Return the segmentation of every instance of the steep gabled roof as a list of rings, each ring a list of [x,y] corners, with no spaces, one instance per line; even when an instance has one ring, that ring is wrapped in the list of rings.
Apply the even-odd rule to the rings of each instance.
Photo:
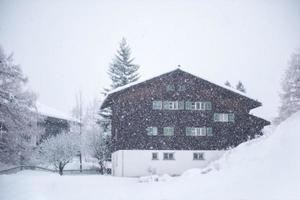
[[[36,105],[36,109],[37,113],[46,117],[50,117],[58,119],[66,120],[67,121],[80,123],[81,122],[77,119],[67,114],[53,108],[45,105],[39,102],[37,102]]]
[[[175,72],[184,73],[206,82],[213,85],[221,88],[234,94],[235,95],[240,96],[248,100],[255,102],[257,106],[257,107],[262,105],[261,104],[259,101],[255,100],[244,93],[231,87],[226,86],[224,85],[218,84],[212,81],[209,81],[205,79],[201,78],[183,70],[178,68],[169,72],[161,74],[157,76],[152,77],[147,79],[141,80],[136,81],[123,86],[117,88],[108,92],[106,96],[106,97],[102,103],[101,108],[103,108],[108,107],[113,98],[118,94],[119,94],[125,91],[125,90],[144,83],[149,82],[155,79],[158,79],[162,77],[166,76]]]

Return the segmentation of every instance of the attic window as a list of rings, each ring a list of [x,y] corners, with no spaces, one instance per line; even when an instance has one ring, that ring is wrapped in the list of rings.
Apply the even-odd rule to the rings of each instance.
[[[179,85],[178,87],[178,91],[185,91],[186,89],[185,85]]]
[[[167,85],[166,90],[169,91],[175,91],[175,86],[173,85]]]

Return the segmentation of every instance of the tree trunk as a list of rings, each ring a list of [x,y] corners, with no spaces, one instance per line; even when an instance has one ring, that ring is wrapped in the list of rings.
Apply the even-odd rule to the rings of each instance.
[[[103,161],[99,161],[100,169],[100,174],[104,174],[104,171],[105,169]]]
[[[59,164],[59,174],[62,175],[63,175],[63,170],[64,166],[61,161]]]

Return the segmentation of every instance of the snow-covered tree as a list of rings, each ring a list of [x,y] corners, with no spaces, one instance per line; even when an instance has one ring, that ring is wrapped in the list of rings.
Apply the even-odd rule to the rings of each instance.
[[[1,125],[5,131],[2,130],[0,141],[0,162],[15,164],[22,164],[27,161],[34,144],[32,138],[37,137],[36,133],[38,132],[37,123],[38,117],[34,110],[36,96],[26,88],[27,80],[19,66],[14,63],[12,54],[8,57],[0,46],[0,121]]]
[[[108,74],[112,82],[110,86],[110,88],[106,88],[103,93],[105,94],[109,91],[125,85],[138,80],[140,76],[138,72],[139,66],[139,65],[133,63],[134,59],[134,58],[131,57],[131,50],[125,38],[124,37],[120,43],[119,48],[109,67]],[[109,131],[110,122],[111,118],[111,110],[108,108],[104,109],[100,109],[99,114],[101,117],[98,122],[101,125],[105,132]]]
[[[281,105],[279,109],[279,113],[278,122],[282,121],[286,119],[294,113],[299,110],[300,110],[300,51],[295,52],[297,53],[292,54],[288,66],[281,84],[282,86],[282,92],[280,96],[281,100]]]
[[[244,93],[246,93],[246,90],[242,82],[240,80],[236,86],[236,89]]]
[[[73,157],[77,156],[80,150],[79,133],[65,132],[51,137],[45,140],[39,145],[38,152],[38,158],[41,162],[50,164],[54,166],[55,168],[59,170],[59,174],[62,175],[64,167],[71,161]]]
[[[100,172],[101,174],[105,173],[105,162],[109,160],[111,155],[111,150],[110,152],[111,144],[111,140],[110,135],[105,135],[99,132],[98,133],[90,134],[88,138],[88,150],[90,154],[92,157],[97,159],[100,168]]]
[[[110,65],[108,73],[110,77],[111,81],[112,79],[111,89],[114,89],[127,84],[135,81],[139,79],[139,72],[138,74],[139,65],[133,63],[134,59],[135,58],[131,58],[131,50],[125,38],[123,38],[120,44],[119,48],[115,57]]]
[[[97,110],[99,107],[100,101],[96,99],[94,99],[87,107],[84,114],[83,121],[84,126],[83,129],[84,138],[83,139],[83,145],[82,152],[84,152],[85,156],[90,157],[97,158],[100,169],[100,172],[103,173],[105,172],[105,162],[110,159],[110,135],[105,132],[104,131],[102,127],[97,124],[99,117]]]

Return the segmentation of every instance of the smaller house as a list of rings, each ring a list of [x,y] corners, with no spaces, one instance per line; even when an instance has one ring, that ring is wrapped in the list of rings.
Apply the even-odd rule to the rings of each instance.
[[[67,114],[53,108],[45,105],[38,102],[36,105],[36,111],[40,118],[38,123],[43,129],[44,127],[44,133],[41,137],[40,139],[42,140],[50,136],[53,136],[61,133],[64,131],[68,132],[79,127],[80,121],[77,119]]]

